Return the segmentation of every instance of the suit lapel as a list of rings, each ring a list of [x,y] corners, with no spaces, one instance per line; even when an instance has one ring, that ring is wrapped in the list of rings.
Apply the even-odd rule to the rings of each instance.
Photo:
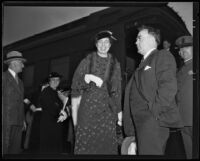
[[[139,87],[140,79],[140,75],[143,70],[144,70],[143,67],[145,67],[150,61],[154,55],[154,53],[155,53],[159,50],[153,50],[149,56],[148,56],[144,62],[141,62],[141,63],[137,69],[135,71],[133,75],[127,85],[125,92],[125,104],[126,106],[128,102],[129,105],[129,98],[130,88],[132,84],[132,83],[134,80],[135,78],[136,84],[136,85],[139,89],[140,85]]]
[[[18,91],[21,95],[22,93],[22,89],[20,88],[21,86],[21,81],[19,78],[19,84],[17,84],[16,80],[15,80],[9,71],[7,71],[8,78],[8,82],[9,80],[13,85],[14,89],[15,87],[17,92]]]
[[[135,70],[134,77],[136,78],[134,78],[136,82],[136,86],[138,87],[139,83],[138,79],[138,75],[139,69],[140,69],[142,68],[138,68]]]
[[[156,49],[154,50],[153,50],[147,58],[142,62],[141,63],[138,68],[138,70],[139,70],[146,66],[149,62],[153,56],[154,54],[155,53],[159,50]]]
[[[156,49],[154,50],[153,50],[147,58],[142,62],[141,63],[137,69],[136,70],[134,74],[135,74],[135,78],[136,84],[138,88],[140,87],[139,84],[141,81],[140,82],[141,74],[144,70],[144,67],[149,64],[149,63],[153,57],[155,55],[153,54],[159,51]]]
[[[18,85],[20,93],[23,95],[24,90],[23,87],[23,81],[22,83],[21,79],[17,80],[19,81],[19,84]]]

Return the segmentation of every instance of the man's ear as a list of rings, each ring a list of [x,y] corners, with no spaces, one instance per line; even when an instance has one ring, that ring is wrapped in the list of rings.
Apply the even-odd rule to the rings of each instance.
[[[157,44],[155,37],[151,35],[149,35],[148,40],[149,38],[149,42],[151,42],[153,44]]]

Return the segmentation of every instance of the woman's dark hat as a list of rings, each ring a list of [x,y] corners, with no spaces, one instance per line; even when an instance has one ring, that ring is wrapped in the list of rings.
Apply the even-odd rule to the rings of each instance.
[[[56,72],[51,72],[48,77],[49,79],[52,78],[62,78],[62,75],[61,75]]]
[[[22,55],[23,54],[17,51],[12,51],[8,53],[7,52],[6,59],[4,61],[5,64],[7,64],[12,61],[15,60],[19,60],[23,62],[23,63],[27,61],[26,60]]]
[[[107,31],[102,31],[97,34],[96,33],[95,39],[96,41],[102,39],[102,38],[106,38],[106,37],[114,40],[118,40],[112,35],[114,34],[110,31],[106,30]]]

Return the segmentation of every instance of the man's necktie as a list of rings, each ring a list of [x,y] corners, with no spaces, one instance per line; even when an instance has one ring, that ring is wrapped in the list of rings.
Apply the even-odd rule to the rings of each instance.
[[[18,85],[19,79],[18,81],[18,77],[19,76],[15,75],[15,79]]]
[[[139,66],[140,68],[142,64],[143,64],[144,60],[144,59],[145,58],[142,58],[140,63]]]

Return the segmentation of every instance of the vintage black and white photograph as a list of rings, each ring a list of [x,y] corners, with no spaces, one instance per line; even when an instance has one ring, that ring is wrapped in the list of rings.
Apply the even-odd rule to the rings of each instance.
[[[199,159],[199,16],[199,2],[172,2],[162,1],[158,2],[110,1],[22,1],[3,1],[2,6],[2,127],[2,159],[9,159],[124,159]]]

